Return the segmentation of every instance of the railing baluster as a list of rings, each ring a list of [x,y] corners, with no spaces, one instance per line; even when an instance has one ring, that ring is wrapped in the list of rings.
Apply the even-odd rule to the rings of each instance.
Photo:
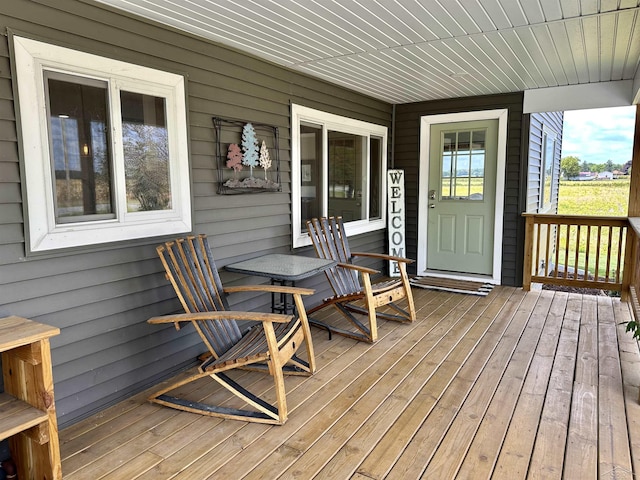
[[[541,230],[542,227],[539,223],[538,225],[534,225],[536,234],[536,242],[534,260],[534,272],[536,276],[539,272],[540,262],[540,254],[541,248],[540,244]]]
[[[591,225],[587,225],[586,240],[585,262],[584,268],[585,274],[585,278],[586,276],[588,279],[589,265],[591,237]]]
[[[622,280],[621,272],[622,268],[622,260],[626,250],[626,227],[619,227],[619,231],[618,250],[616,261],[616,283],[620,283]]]
[[[581,229],[581,225],[575,225],[576,234],[575,245],[574,274],[573,276],[574,280],[579,279],[579,258]],[[586,276],[586,271],[585,274]]]
[[[554,268],[555,272],[554,277],[558,279],[559,273],[559,261],[560,241],[561,225],[557,223],[556,228],[556,234],[555,261]]]
[[[607,264],[604,272],[604,280],[605,282],[609,282],[609,278],[611,277],[611,240],[613,232],[610,230],[614,227],[609,227],[609,237],[607,240]]]
[[[570,234],[571,236],[570,229],[570,224],[567,224],[565,229],[566,230],[565,245],[564,268],[564,273],[563,277],[566,281],[568,274],[569,260],[569,256]]]
[[[551,257],[551,249],[550,251],[551,242],[550,244],[552,224],[548,224],[547,227],[546,243],[545,256],[545,264],[544,275],[545,277],[549,276],[549,265]]]
[[[600,224],[597,228],[596,247],[596,258],[595,271],[595,275],[594,275],[596,279],[600,280],[600,259],[601,241],[602,227]]]

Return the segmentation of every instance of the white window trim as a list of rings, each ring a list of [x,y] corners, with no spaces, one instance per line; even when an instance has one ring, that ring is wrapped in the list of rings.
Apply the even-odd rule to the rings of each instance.
[[[553,204],[552,200],[554,195],[555,169],[555,159],[557,144],[557,136],[550,128],[543,124],[541,140],[540,177],[540,183],[539,204],[538,209],[539,213],[547,213],[552,210]],[[553,149],[551,161],[551,178],[550,199],[548,199],[548,205],[544,206],[547,199],[544,198],[544,183],[546,179],[545,160],[546,162],[546,142],[553,141]]]
[[[78,51],[17,36],[13,36],[18,95],[19,115],[21,126],[26,192],[27,218],[27,246],[29,252],[37,252],[188,232],[192,229],[185,88],[183,76]],[[110,108],[119,105],[119,89],[164,97],[166,101],[172,200],[172,210],[127,213],[122,200],[116,200],[116,219],[62,224],[56,224],[49,144],[47,111],[43,73],[44,69],[104,80],[109,83]],[[114,196],[124,196],[124,179],[121,134],[116,128],[121,122],[116,112],[112,112],[112,144],[114,155]]]
[[[382,126],[305,107],[293,103],[291,107],[292,137],[292,193],[293,245],[294,249],[312,244],[307,232],[303,232],[300,224],[301,212],[301,189],[300,126],[301,122],[307,122],[323,126],[323,145],[327,145],[327,130],[331,130],[369,137],[378,137],[382,139],[382,159],[380,189],[382,193],[386,192],[387,149],[388,133],[387,127]],[[386,229],[386,202],[383,194],[381,198],[380,218],[371,220],[367,219],[349,222],[345,223],[346,235],[355,235],[378,230]],[[323,151],[323,185],[328,185],[328,153],[326,147]],[[323,212],[327,212],[328,206],[328,194],[323,197]],[[366,211],[369,212],[370,192],[366,194]],[[366,176],[368,185],[370,163],[366,164]],[[367,142],[367,158],[370,157],[370,142]]]

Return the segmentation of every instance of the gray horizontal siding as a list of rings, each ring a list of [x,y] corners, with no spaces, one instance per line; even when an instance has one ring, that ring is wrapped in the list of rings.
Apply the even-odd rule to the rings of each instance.
[[[538,212],[539,204],[542,169],[542,154],[543,128],[547,128],[556,135],[556,147],[553,166],[554,170],[554,179],[558,185],[560,174],[561,146],[562,142],[563,112],[544,112],[530,114],[529,125],[528,172],[526,189],[527,187],[526,212]],[[556,214],[558,205],[558,188],[555,188],[552,200],[552,212]]]
[[[0,30],[10,29],[17,33],[103,56],[187,75],[187,82],[194,232],[208,234],[219,266],[268,252],[291,252],[290,123],[290,102],[391,127],[392,106],[171,29],[134,18],[96,4],[74,0],[12,1],[0,3]],[[7,36],[0,37],[0,313],[19,315],[60,327],[62,334],[51,339],[57,409],[60,423],[64,426],[128,395],[194,362],[202,347],[189,327],[178,333],[172,327],[147,326],[146,318],[180,310],[172,290],[165,280],[154,250],[161,238],[119,243],[25,258],[24,232],[18,142]],[[218,195],[214,137],[212,116],[228,117],[279,126],[282,192],[253,195]],[[240,294],[230,297],[231,306],[253,310],[268,309],[269,296]],[[385,242],[383,231],[352,238],[353,249],[384,250]],[[309,303],[316,303],[329,291],[323,276],[305,281],[304,285],[319,289]],[[246,277],[222,271],[225,284],[266,283],[266,279]],[[308,247],[299,251],[300,255],[313,255]]]
[[[419,170],[420,120],[421,116],[428,115],[504,108],[508,109],[507,156],[505,178],[505,203],[503,237],[502,284],[509,285],[521,285],[522,276],[523,243],[524,225],[520,214],[524,211],[524,200],[521,196],[522,175],[526,170],[526,158],[523,154],[522,125],[523,120],[522,107],[522,93],[479,97],[470,97],[400,105],[396,106],[394,161],[395,167],[404,169],[406,181],[406,231],[407,253],[410,258],[417,258],[418,220],[418,188]]]

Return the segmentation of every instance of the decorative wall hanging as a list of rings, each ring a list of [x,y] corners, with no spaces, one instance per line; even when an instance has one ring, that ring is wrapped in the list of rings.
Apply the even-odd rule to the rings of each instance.
[[[231,119],[225,119],[218,117],[213,117],[213,121],[216,138],[216,158],[218,173],[218,186],[217,190],[219,194],[237,194],[281,191],[279,160],[279,150],[278,127],[270,125]]]

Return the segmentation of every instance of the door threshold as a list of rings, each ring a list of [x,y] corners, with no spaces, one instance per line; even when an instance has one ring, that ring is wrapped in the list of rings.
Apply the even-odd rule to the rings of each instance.
[[[432,270],[428,270],[418,275],[425,277],[431,277],[442,278],[466,281],[486,283],[494,285],[499,285],[500,283],[494,279],[491,275],[486,275],[474,274],[458,272],[440,271]]]

